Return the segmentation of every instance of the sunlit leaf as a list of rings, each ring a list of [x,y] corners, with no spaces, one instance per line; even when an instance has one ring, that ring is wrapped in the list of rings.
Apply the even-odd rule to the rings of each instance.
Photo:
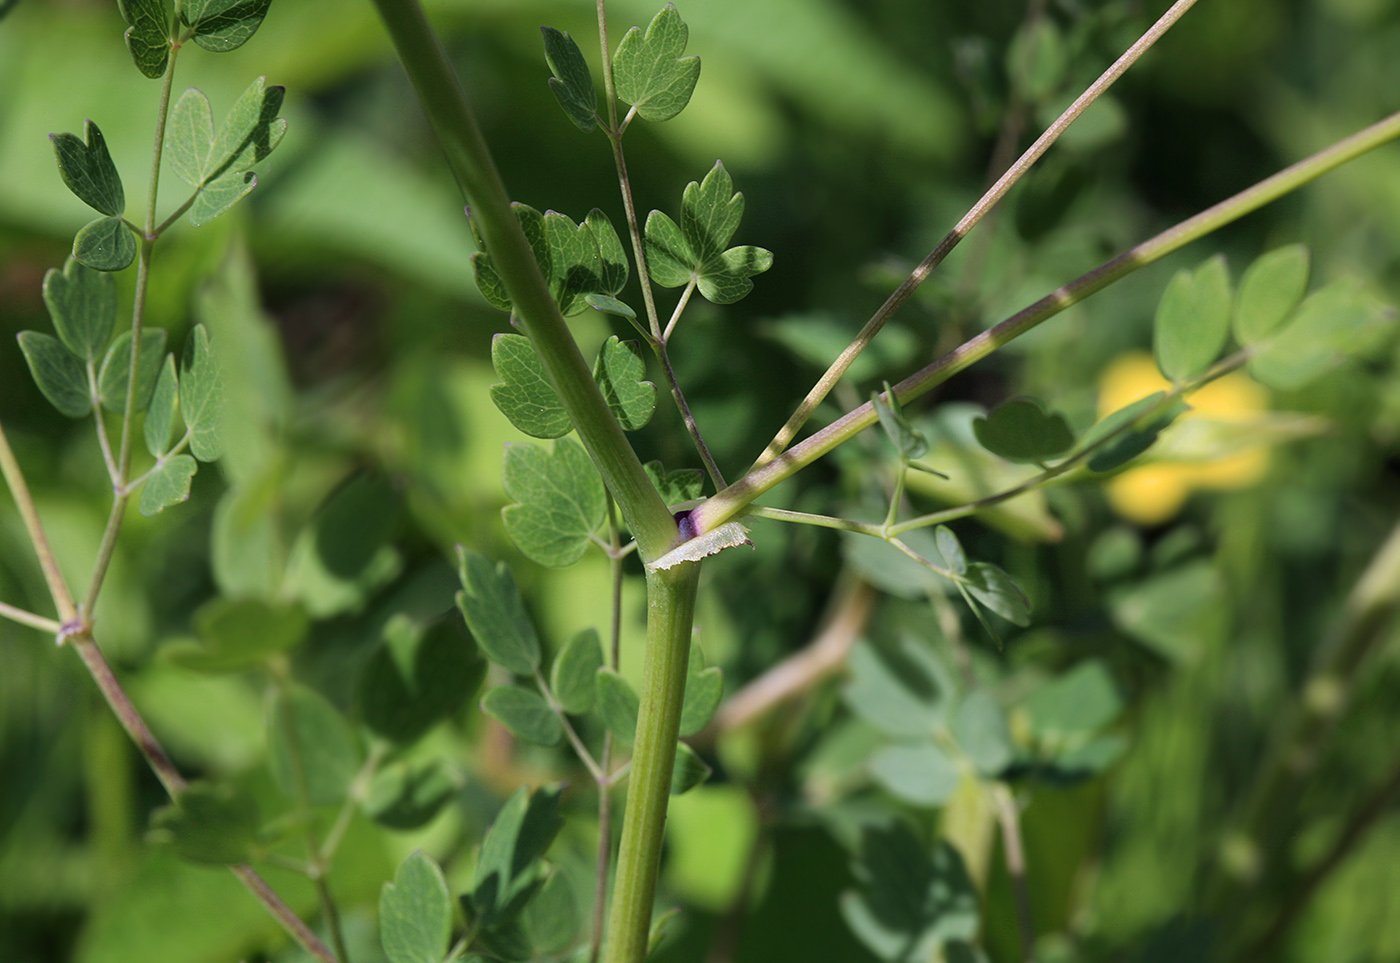
[[[61,272],[51,268],[44,276],[43,297],[60,340],[77,357],[86,361],[94,361],[101,357],[111,340],[117,312],[117,291],[115,278],[108,272],[95,270],[70,257]]]
[[[1157,363],[1164,376],[1174,383],[1180,384],[1200,375],[1217,359],[1229,334],[1233,302],[1228,269],[1223,255],[1217,255],[1198,267],[1195,271],[1180,271],[1173,277],[1159,303],[1154,324],[1154,346]]]
[[[477,643],[489,659],[512,673],[530,676],[540,664],[540,645],[533,623],[526,612],[523,599],[508,567],[469,549],[458,547],[459,576],[463,589],[457,596],[457,603]]]
[[[556,392],[546,377],[543,365],[528,338],[520,335],[502,333],[493,336],[491,352],[493,366],[502,383],[490,386],[491,399],[515,427],[524,433],[536,438],[551,439],[562,437],[574,428]]]
[[[435,862],[416,849],[400,864],[393,881],[383,884],[379,902],[379,920],[380,942],[390,963],[440,963],[446,956],[452,928],[452,905],[450,892],[442,871]]]
[[[186,501],[189,496],[192,480],[198,469],[198,463],[190,455],[176,454],[159,461],[142,486],[139,508],[142,515],[150,517],[173,505]]]
[[[547,82],[570,120],[583,131],[588,132],[596,127],[597,96],[587,63],[577,45],[569,34],[551,27],[541,27],[544,41],[546,61],[553,75]]]
[[[193,29],[194,42],[206,50],[217,53],[234,50],[248,41],[260,26],[272,0],[185,0],[181,8],[181,23]]]
[[[85,225],[75,235],[72,250],[73,258],[94,270],[110,272],[123,270],[134,261],[137,251],[136,240],[131,230],[122,218],[114,216],[100,218]]]
[[[669,3],[653,19],[643,34],[641,27],[633,27],[624,36],[613,57],[617,96],[623,102],[636,107],[638,115],[647,121],[665,121],[678,115],[689,102],[700,73],[700,59],[694,56],[683,57],[688,38],[688,29],[673,4]]]
[[[638,430],[649,422],[655,409],[656,399],[656,386],[645,379],[645,363],[639,346],[633,341],[622,342],[615,336],[610,336],[602,345],[594,365],[593,376],[614,416],[625,430]]]
[[[142,74],[148,78],[157,79],[163,75],[169,58],[170,44],[167,8],[165,0],[118,0],[118,8],[124,20],[129,26],[124,35],[125,42],[135,64]]]
[[[506,446],[503,480],[506,494],[516,502],[504,508],[502,514],[507,532],[522,552],[537,563],[552,567],[568,566],[580,559],[589,545],[593,534],[603,524],[605,512],[605,491],[596,470],[582,447],[569,439],[558,439],[551,453],[532,444],[510,444]]]
[[[113,217],[120,217],[125,207],[124,191],[120,177],[110,156],[100,129],[90,120],[85,120],[83,140],[70,133],[51,134],[50,137],[63,181],[78,198],[101,213]]]
[[[483,712],[499,721],[519,739],[538,745],[551,746],[558,744],[564,736],[563,726],[559,717],[537,692],[519,686],[503,685],[490,688],[481,699],[480,706]]]

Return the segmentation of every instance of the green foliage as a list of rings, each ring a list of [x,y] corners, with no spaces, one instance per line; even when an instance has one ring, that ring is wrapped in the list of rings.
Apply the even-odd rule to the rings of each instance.
[[[931,852],[903,823],[895,821],[883,826],[868,826],[862,832],[859,854],[851,866],[859,888],[841,895],[841,913],[865,946],[881,960],[926,959],[950,942],[974,940],[980,924],[976,895],[959,853],[947,841],[938,841]]]
[[[511,334],[498,334],[493,337],[491,353],[492,363],[502,383],[490,386],[491,399],[518,430],[533,437],[548,439],[560,438],[574,427],[547,377],[542,364],[526,336]]]
[[[576,633],[557,655],[551,668],[550,686],[555,698],[564,711],[573,714],[582,714],[591,711],[595,703],[595,677],[599,668],[603,665],[603,653],[597,630],[590,628]]]
[[[194,458],[184,454],[176,454],[160,458],[143,485],[139,506],[141,514],[148,517],[156,515],[165,509],[188,499],[193,478],[199,467]]]
[[[234,50],[246,43],[260,27],[272,0],[185,0],[180,9],[180,22],[191,30],[194,42],[205,50],[217,53]]]
[[[100,218],[88,223],[76,233],[71,254],[76,260],[95,270],[110,272],[125,270],[134,260],[137,252],[136,240],[128,225],[121,217],[113,216]]]
[[[499,721],[518,738],[530,743],[546,746],[556,745],[563,739],[564,731],[559,717],[544,699],[536,692],[516,685],[503,685],[490,688],[482,698],[480,705],[483,712]]]
[[[379,924],[381,945],[390,963],[440,963],[446,958],[452,925],[452,907],[447,883],[438,865],[421,851],[415,850],[400,864],[393,881],[384,883],[379,902]]]
[[[35,382],[46,399],[61,413],[71,418],[81,418],[91,413],[93,402],[91,381],[82,363],[57,339],[41,332],[25,331],[18,334],[18,341]]]
[[[436,724],[450,715],[480,686],[487,667],[463,627],[451,612],[426,627],[398,614],[384,626],[383,635],[359,672],[358,699],[362,721],[375,734],[398,744],[414,743]]]
[[[1394,311],[1358,284],[1340,281],[1327,286],[1305,298],[1292,315],[1270,338],[1259,344],[1249,363],[1249,374],[1269,386],[1281,390],[1294,390],[1310,384],[1355,356],[1387,329],[1393,327]]]
[[[361,765],[362,755],[358,741],[346,718],[322,695],[305,686],[293,685],[276,691],[268,709],[268,740],[270,769],[275,782],[287,797],[315,806],[339,804],[344,800]]]
[[[596,671],[596,699],[597,711],[608,730],[625,745],[631,745],[635,739],[639,709],[639,697],[628,682],[615,670],[605,666]]]
[[[552,211],[542,214],[527,205],[517,203],[512,206],[530,244],[538,266],[565,317],[578,315],[589,307],[589,297],[613,299],[625,286],[628,275],[626,256],[616,231],[603,213],[594,208],[582,223],[576,223],[565,215]],[[489,255],[479,251],[471,261],[476,282],[481,293],[492,306],[510,312],[513,307]]]
[[[579,560],[587,549],[595,531],[603,524],[606,504],[602,482],[583,448],[570,439],[555,440],[552,453],[532,444],[513,443],[506,446],[503,479],[505,492],[514,502],[501,511],[507,533],[525,555],[539,564],[552,567],[568,566]]]
[[[129,331],[124,331],[117,336],[108,349],[101,363],[97,380],[97,395],[103,407],[115,413],[125,412],[131,368],[133,338]],[[134,410],[138,412],[145,410],[153,393],[163,365],[166,340],[166,331],[159,329],[149,329],[142,332],[137,385],[134,398]]]
[[[682,795],[705,782],[712,773],[711,767],[689,746],[682,742],[677,744],[670,789],[670,795],[675,796]]]
[[[905,463],[921,457],[928,452],[928,443],[923,434],[911,425],[896,394],[886,381],[883,393],[871,393],[871,402],[876,412],[881,427],[887,437]]]
[[[265,159],[280,142],[287,128],[287,120],[278,117],[286,89],[280,86],[266,87],[265,77],[258,77],[236,101],[221,127],[215,133],[209,101],[200,90],[190,88],[179,98],[171,112],[169,134],[172,166],[181,179],[196,188],[196,195],[189,211],[190,222],[196,226],[204,225],[227,210],[256,186],[257,179],[250,169]]]
[[[647,218],[645,229],[646,251],[653,281],[664,287],[680,287],[694,281],[703,296],[715,304],[731,304],[741,299],[753,289],[750,277],[768,270],[772,264],[772,253],[763,249],[749,246],[725,248],[738,226],[744,209],[743,195],[733,191],[732,179],[719,161],[700,183],[692,182],[684,190],[680,225],[660,211],[653,211]]]
[[[129,25],[123,36],[128,50],[138,70],[147,78],[158,79],[164,74],[170,55],[170,44],[167,6],[164,0],[118,0],[118,8],[124,21]]]
[[[548,872],[540,860],[564,825],[559,806],[562,786],[551,786],[532,791],[522,787],[502,807],[484,838],[473,879],[472,890],[462,899],[472,923],[488,931],[505,927],[513,921],[544,884]]]
[[[697,56],[683,57],[689,31],[671,2],[652,19],[644,34],[640,27],[633,27],[624,36],[613,57],[617,95],[620,100],[635,107],[637,115],[648,121],[659,122],[671,119],[680,113],[689,102],[700,73],[700,60]]]
[[[1058,413],[1049,411],[1035,398],[1013,398],[997,406],[987,417],[973,420],[973,428],[978,441],[990,451],[1012,461],[1042,464],[1049,459],[1065,453],[1074,445],[1075,437],[1064,417]]]
[[[1298,306],[1307,288],[1310,263],[1310,252],[1302,245],[1291,245],[1270,252],[1258,258],[1244,274],[1241,280],[1232,321],[1234,338],[1243,345],[1252,345],[1271,335]]]
[[[643,468],[661,496],[668,505],[676,505],[699,498],[703,490],[704,482],[704,473],[697,469],[678,469],[668,472],[658,460],[644,463]]]
[[[100,357],[111,340],[117,314],[117,290],[115,280],[110,273],[94,270],[70,257],[61,272],[51,268],[45,275],[43,287],[44,300],[59,338],[70,352],[82,361],[93,362]]]
[[[258,811],[254,799],[247,793],[231,785],[197,782],[189,785],[176,801],[153,811],[147,838],[152,843],[172,846],[181,857],[200,863],[233,864],[249,862],[257,849]]]
[[[456,597],[456,602],[480,648],[491,661],[518,675],[532,676],[540,664],[540,645],[534,626],[525,610],[523,599],[507,566],[503,563],[494,563],[478,553],[458,547],[459,573],[462,590]]]
[[[100,129],[90,120],[85,120],[82,140],[69,132],[50,135],[62,180],[72,193],[95,210],[110,217],[119,218],[125,211],[125,197],[121,179],[113,162]]]
[[[1117,469],[1151,447],[1160,433],[1189,408],[1177,398],[1161,410],[1157,410],[1166,399],[1166,392],[1156,392],[1109,415],[1088,430],[1082,440],[1082,445],[1086,448],[1111,435],[1116,436],[1096,450],[1087,463],[1089,470],[1097,472],[1108,472]],[[1115,434],[1128,425],[1133,426],[1119,434]]]
[[[601,346],[593,371],[593,376],[614,416],[625,430],[634,431],[644,427],[651,418],[656,405],[656,386],[645,379],[645,363],[637,342],[623,342],[613,335]]]
[[[1159,368],[1168,379],[1177,384],[1186,382],[1202,374],[1216,360],[1228,337],[1233,304],[1229,273],[1223,256],[1217,255],[1191,271],[1179,271],[1169,284],[1158,306],[1154,326],[1154,347]]]
[[[412,830],[427,824],[448,804],[459,788],[442,760],[433,759],[422,763],[399,761],[380,769],[371,781],[362,804],[365,813],[379,824],[397,830]]]
[[[549,85],[569,119],[584,132],[592,131],[597,125],[597,95],[587,63],[577,45],[569,34],[551,27],[541,27],[544,43],[546,60],[554,76],[549,79]]]
[[[718,667],[706,667],[704,657],[698,644],[691,644],[679,732],[682,737],[693,735],[701,731],[711,720],[718,708],[723,694],[723,675]]]
[[[203,325],[195,325],[187,341],[181,367],[179,409],[190,434],[190,450],[195,457],[206,463],[220,459],[222,452],[222,388],[219,370],[210,353],[208,335]]]

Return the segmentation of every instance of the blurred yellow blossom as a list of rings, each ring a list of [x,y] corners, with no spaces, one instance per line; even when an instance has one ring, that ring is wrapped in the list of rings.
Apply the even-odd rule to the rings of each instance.
[[[1193,489],[1240,489],[1257,483],[1268,470],[1270,433],[1265,431],[1250,439],[1251,425],[1268,416],[1267,390],[1241,372],[1233,372],[1206,385],[1185,398],[1192,407],[1171,426],[1148,453],[1148,463],[1128,469],[1106,482],[1106,493],[1113,508],[1125,518],[1143,525],[1160,524],[1175,516]],[[1171,389],[1149,353],[1135,352],[1120,356],[1107,366],[1100,377],[1098,408],[1101,418],[1155,392]]]

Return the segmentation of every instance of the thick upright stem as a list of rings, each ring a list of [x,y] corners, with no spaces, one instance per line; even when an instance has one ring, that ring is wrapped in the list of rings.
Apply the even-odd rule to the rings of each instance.
[[[700,563],[684,563],[672,568],[647,572],[648,626],[639,715],[618,859],[605,960],[609,963],[642,963],[646,954],[686,677]]]

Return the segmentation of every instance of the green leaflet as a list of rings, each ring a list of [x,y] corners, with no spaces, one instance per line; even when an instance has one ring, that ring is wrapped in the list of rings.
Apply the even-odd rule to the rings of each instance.
[[[557,439],[551,453],[533,444],[516,443],[506,445],[503,478],[506,493],[515,503],[504,507],[502,514],[507,532],[522,552],[541,565],[563,567],[578,561],[586,550],[593,534],[604,522],[606,498],[602,482],[583,448],[569,439]]]
[[[125,202],[122,182],[108,151],[100,129],[89,119],[84,124],[84,136],[82,140],[70,132],[50,135],[62,179],[66,185],[80,200],[109,217],[119,217],[124,212]]]
[[[247,792],[229,785],[195,782],[187,786],[177,801],[162,807],[152,814],[150,831],[146,837],[150,843],[172,845],[181,856],[192,861],[215,864],[233,864],[250,862],[256,849],[259,818],[256,802]]]
[[[173,356],[166,355],[145,418],[143,433],[148,451],[158,459],[169,451],[178,407],[178,382]]]
[[[146,479],[142,487],[139,509],[143,516],[154,516],[168,507],[186,501],[189,496],[192,480],[199,467],[194,458],[182,453],[160,460]]]
[[[208,334],[203,325],[195,325],[186,343],[179,383],[179,409],[190,434],[190,451],[199,460],[207,463],[218,459],[222,453],[222,386],[219,370],[210,353]]]
[[[696,734],[706,727],[713,717],[723,696],[723,675],[718,667],[707,667],[698,643],[691,643],[683,703],[678,735],[684,737]]]
[[[589,298],[607,298],[601,303],[608,305],[626,284],[628,273],[626,255],[616,231],[601,210],[593,209],[581,224],[552,210],[543,214],[526,205],[513,202],[512,207],[530,244],[538,265],[565,317],[578,315],[589,306]],[[502,311],[511,311],[513,306],[489,255],[481,250],[472,256],[473,273],[478,287],[488,302]],[[478,247],[482,247],[482,240],[477,236]]]
[[[167,647],[163,655],[182,667],[201,672],[220,672],[237,671],[261,664],[271,656],[290,650],[305,642],[310,630],[310,620],[300,607],[257,599],[218,597],[203,605],[195,614],[195,626],[199,641],[192,644],[176,644]]]
[[[554,76],[549,79],[549,85],[569,119],[583,131],[588,132],[595,128],[597,119],[597,96],[588,66],[577,44],[568,33],[549,27],[541,27],[544,41],[546,60]]]
[[[147,78],[156,79],[163,75],[169,58],[170,47],[168,17],[165,0],[118,0],[118,8],[124,21],[130,25],[124,34],[124,40],[138,70]]]
[[[557,745],[563,738],[564,730],[560,718],[537,692],[516,685],[501,685],[489,689],[481,699],[480,706],[483,712],[499,721],[519,739],[538,745],[549,746]]]
[[[1304,245],[1290,245],[1270,252],[1258,258],[1245,272],[1241,279],[1231,326],[1235,337],[1241,345],[1251,345],[1274,333],[1301,302],[1308,283],[1310,254]]]
[[[272,0],[186,0],[181,8],[180,21],[187,27],[192,28],[194,42],[204,49],[216,53],[234,50],[248,41],[260,26]]]
[[[700,60],[697,56],[682,57],[688,38],[688,28],[679,16],[674,4],[669,3],[653,19],[643,35],[641,27],[633,27],[624,36],[613,57],[613,63],[617,96],[622,101],[636,108],[638,116],[653,122],[665,121],[678,115],[689,102],[700,73]]]
[[[986,417],[973,419],[973,431],[978,441],[984,448],[1010,461],[1040,464],[1069,450],[1074,445],[1075,437],[1063,415],[1049,411],[1036,399],[1024,397],[1011,399],[999,405]]]
[[[415,850],[400,864],[393,881],[383,884],[379,902],[379,920],[380,942],[390,963],[435,963],[446,957],[452,929],[452,901],[448,886],[439,866],[421,851]]]
[[[173,107],[168,128],[167,147],[174,171],[198,191],[189,213],[191,225],[201,226],[227,210],[256,186],[257,179],[250,169],[269,155],[285,134],[287,122],[278,116],[286,92],[282,86],[267,87],[265,77],[258,77],[235,102],[221,127],[215,133],[209,102],[203,93],[193,88],[186,90]]]
[[[98,396],[103,407],[116,414],[125,411],[130,373],[132,346],[131,331],[123,331],[112,343],[103,359],[98,375]],[[161,329],[147,329],[142,332],[137,389],[135,393],[135,411],[144,411],[154,390],[164,359],[166,332]]]
[[[922,457],[928,450],[928,443],[925,435],[911,425],[893,388],[885,381],[883,397],[880,392],[871,392],[871,402],[882,429],[904,462]]]
[[[490,386],[490,396],[498,408],[517,429],[533,437],[547,439],[559,438],[571,431],[573,425],[548,379],[537,353],[524,335],[498,334],[493,337],[491,351],[492,363],[502,383]]]
[[[601,347],[593,369],[593,376],[614,416],[625,430],[636,430],[645,426],[650,420],[656,405],[656,386],[645,379],[645,362],[638,344],[632,341],[622,342],[614,334]]]
[[[1228,337],[1233,304],[1229,273],[1223,255],[1218,255],[1200,265],[1195,271],[1180,271],[1173,277],[1159,303],[1154,322],[1154,349],[1159,368],[1168,380],[1180,384],[1204,373],[1220,354]]]
[[[553,785],[530,791],[523,787],[512,796],[498,814],[483,841],[475,872],[472,890],[465,898],[474,922],[486,928],[492,928],[514,917],[543,884],[546,873],[538,859],[547,851],[564,822],[559,807],[562,785]]]
[[[363,663],[357,682],[358,702],[363,723],[376,734],[401,745],[411,744],[456,710],[480,685],[487,667],[455,613],[449,613],[430,625],[423,626],[402,615],[395,615],[385,624],[381,642]]]
[[[601,645],[597,630],[590,628],[578,632],[557,655],[551,668],[550,686],[556,699],[565,712],[578,715],[589,712],[595,704],[595,679],[597,671],[604,663]]]
[[[639,708],[639,697],[623,677],[610,667],[599,668],[595,676],[597,705],[598,712],[609,731],[625,745],[632,745],[635,738]]]
[[[703,491],[704,481],[704,473],[698,469],[679,469],[667,472],[660,461],[649,461],[642,466],[665,503],[672,506],[698,499]]]
[[[83,364],[57,339],[41,332],[23,331],[18,336],[18,342],[36,384],[46,399],[61,413],[72,418],[81,418],[91,413],[93,402],[89,376]]]
[[[358,740],[348,721],[324,696],[305,686],[293,685],[278,692],[269,705],[268,734],[269,764],[275,782],[288,798],[299,799],[304,794],[311,805],[334,805],[344,800],[361,765],[362,755]]]
[[[725,249],[740,221],[744,207],[742,193],[733,192],[732,180],[719,161],[700,183],[690,182],[683,194],[681,222],[679,226],[661,211],[654,211],[648,216],[645,229],[647,257],[652,279],[664,287],[679,287],[695,280],[702,295],[713,303],[726,304],[740,300],[753,288],[749,277],[770,269],[773,255],[764,249],[748,246]]]
[[[44,275],[43,298],[60,340],[77,357],[86,361],[94,361],[102,355],[111,340],[116,318],[117,304],[116,282],[109,272],[95,270],[70,257],[62,271],[51,269]]]
[[[75,234],[72,250],[73,258],[94,270],[110,272],[123,270],[134,261],[137,251],[136,240],[131,230],[120,216],[98,218],[86,225]]]
[[[503,563],[496,563],[476,552],[459,546],[459,578],[463,588],[457,596],[457,604],[479,646],[490,660],[517,675],[531,676],[540,664],[540,644],[533,624],[525,610],[524,601],[507,566]]]

